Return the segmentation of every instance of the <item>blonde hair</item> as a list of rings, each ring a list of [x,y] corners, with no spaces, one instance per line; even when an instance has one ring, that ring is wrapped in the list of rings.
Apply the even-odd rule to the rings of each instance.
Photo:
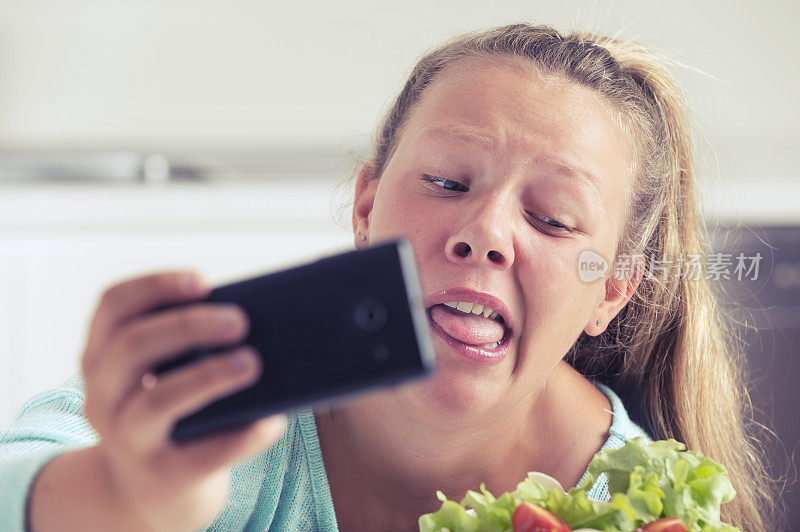
[[[495,57],[527,61],[548,79],[566,81],[592,88],[610,106],[620,129],[635,143],[624,223],[612,264],[622,257],[686,258],[695,254],[705,263],[709,235],[700,210],[689,109],[681,88],[666,66],[670,62],[640,44],[586,32],[574,32],[565,36],[547,25],[514,24],[459,36],[425,55],[415,66],[407,82],[382,121],[374,148],[375,171],[370,179],[379,179],[393,152],[409,114],[438,73],[465,57]],[[743,349],[735,340],[734,327],[722,312],[717,293],[703,274],[696,279],[680,274],[675,263],[664,265],[665,276],[645,274],[630,301],[599,336],[581,334],[564,358],[585,376],[596,377],[622,389],[639,391],[645,428],[656,439],[673,438],[725,465],[738,496],[722,507],[722,520],[747,531],[770,530],[775,511],[773,489],[767,476],[762,453],[749,429],[752,425],[752,410],[745,384]]]

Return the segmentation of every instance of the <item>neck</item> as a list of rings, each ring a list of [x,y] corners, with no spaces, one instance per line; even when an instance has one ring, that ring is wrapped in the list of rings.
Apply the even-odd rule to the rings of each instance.
[[[557,410],[548,391],[549,379],[541,383],[540,388],[515,404],[495,408],[475,416],[452,416],[447,419],[434,419],[407,400],[407,390],[400,389],[382,394],[375,394],[333,410],[317,409],[317,424],[328,470],[348,471],[348,497],[387,501],[394,508],[403,507],[418,514],[437,510],[441,503],[435,496],[438,489],[451,499],[460,500],[468,489],[477,490],[482,482],[493,494],[513,490],[529,470],[546,461],[549,452],[536,444],[552,436],[557,424],[553,415]]]

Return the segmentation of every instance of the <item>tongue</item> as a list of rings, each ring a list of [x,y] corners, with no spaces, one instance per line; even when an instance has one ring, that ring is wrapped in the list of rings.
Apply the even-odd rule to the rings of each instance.
[[[431,307],[431,318],[437,324],[450,336],[464,343],[474,345],[481,345],[500,341],[504,334],[504,327],[497,321],[478,315],[470,313],[468,314],[441,304]]]

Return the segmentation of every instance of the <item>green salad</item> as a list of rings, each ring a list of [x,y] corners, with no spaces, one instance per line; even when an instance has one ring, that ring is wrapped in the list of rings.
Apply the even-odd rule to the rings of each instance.
[[[685,445],[673,439],[649,442],[640,437],[629,440],[621,449],[605,449],[597,453],[589,465],[587,478],[584,483],[565,492],[555,479],[539,473],[531,473],[512,491],[495,498],[481,483],[479,492],[469,490],[460,503],[450,500],[439,490],[436,495],[443,505],[437,512],[422,515],[419,519],[420,532],[523,532],[589,530],[608,532],[629,532],[640,529],[646,532],[676,532],[684,530],[691,532],[730,532],[739,530],[720,521],[720,506],[734,498],[735,492],[723,466],[699,453],[685,450]],[[611,500],[607,502],[588,498],[587,493],[601,474],[607,475]]]

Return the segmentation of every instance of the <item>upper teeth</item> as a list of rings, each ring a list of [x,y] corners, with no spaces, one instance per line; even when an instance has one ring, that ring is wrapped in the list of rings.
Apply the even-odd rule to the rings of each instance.
[[[465,313],[472,313],[493,319],[498,319],[499,313],[487,306],[469,302],[448,302],[443,303],[449,307],[454,308]]]

